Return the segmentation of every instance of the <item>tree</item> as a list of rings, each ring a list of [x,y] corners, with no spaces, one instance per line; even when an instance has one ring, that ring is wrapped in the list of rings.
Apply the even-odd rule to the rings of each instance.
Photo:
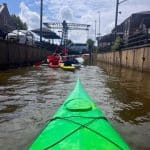
[[[28,28],[26,23],[21,20],[19,16],[17,16],[14,14],[12,15],[11,16],[11,17],[13,21],[16,25],[18,30],[27,30]]]
[[[92,39],[88,39],[87,42],[86,42],[90,51],[94,48],[94,43],[95,43]]]
[[[111,48],[113,50],[111,51],[121,50],[122,42],[123,42],[121,37],[119,36],[118,36],[115,41]]]

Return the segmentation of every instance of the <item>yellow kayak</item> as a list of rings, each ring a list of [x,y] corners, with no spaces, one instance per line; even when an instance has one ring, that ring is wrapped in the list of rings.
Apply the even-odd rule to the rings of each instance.
[[[65,66],[62,62],[60,65],[61,70],[62,69],[68,71],[75,71],[75,66]]]

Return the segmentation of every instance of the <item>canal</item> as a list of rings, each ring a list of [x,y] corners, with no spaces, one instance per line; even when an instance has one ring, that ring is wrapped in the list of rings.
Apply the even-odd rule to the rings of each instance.
[[[149,143],[150,135],[150,75],[146,73],[142,73],[130,70],[131,69],[122,69],[106,65],[100,64],[97,66],[86,66],[75,72],[66,72],[60,69],[53,70],[45,66],[38,68],[31,67],[9,70],[0,72],[0,149],[5,150],[27,150],[29,146],[37,135],[59,107],[74,87],[77,78],[79,76],[86,89],[103,111],[116,129],[117,129],[133,150],[150,150],[150,141]]]

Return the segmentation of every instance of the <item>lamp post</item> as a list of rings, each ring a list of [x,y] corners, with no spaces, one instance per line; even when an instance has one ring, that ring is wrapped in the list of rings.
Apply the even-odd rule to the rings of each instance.
[[[40,13],[40,43],[42,43],[42,30],[43,16],[43,0],[41,0]]]

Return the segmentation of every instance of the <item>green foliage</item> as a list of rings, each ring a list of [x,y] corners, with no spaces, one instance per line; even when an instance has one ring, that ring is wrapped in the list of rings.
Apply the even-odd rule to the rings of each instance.
[[[111,51],[121,50],[121,48],[122,42],[123,42],[121,37],[119,36],[118,36],[115,41],[111,48],[113,50]]]
[[[97,53],[98,51],[98,47],[95,46],[93,50],[94,53]]]
[[[11,14],[11,17],[13,21],[17,26],[17,29],[20,30],[27,30],[28,29],[27,24],[22,21],[18,15],[17,17],[14,13],[12,16]]]
[[[95,42],[91,39],[88,39],[86,43],[87,43],[88,47],[90,50],[93,49],[94,45]]]

